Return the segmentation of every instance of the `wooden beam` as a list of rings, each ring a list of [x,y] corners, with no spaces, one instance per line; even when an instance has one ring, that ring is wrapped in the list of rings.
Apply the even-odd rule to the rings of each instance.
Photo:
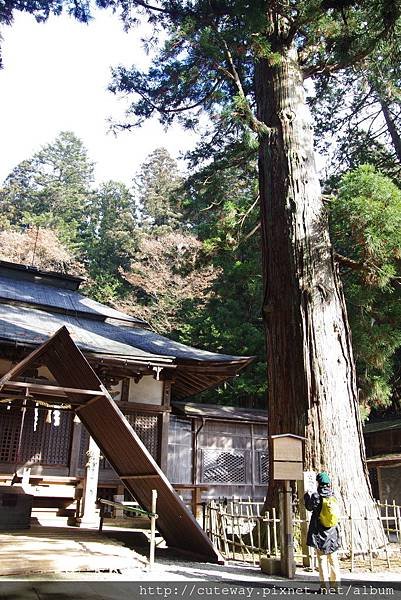
[[[4,384],[15,377],[16,377],[26,370],[28,366],[32,365],[38,358],[42,356],[47,352],[48,348],[52,346],[56,338],[65,335],[66,332],[69,336],[67,328],[63,326],[49,339],[43,344],[37,348],[5,374],[0,380],[0,390]]]
[[[129,413],[130,411],[134,412],[141,411],[148,413],[158,413],[171,412],[171,406],[156,405],[144,403],[130,402],[126,402],[114,400],[118,407],[124,412]]]
[[[76,407],[76,412],[77,412],[83,409],[93,403],[101,399],[103,399],[108,396],[105,395],[107,394],[101,393],[97,396],[79,405],[77,409]]]
[[[177,365],[172,363],[173,358],[162,360],[162,357],[157,358],[147,357],[138,357],[128,356],[123,358],[118,356],[108,355],[107,356],[97,353],[86,353],[87,362],[100,364],[99,366],[112,364],[135,368],[141,367],[148,371],[149,367],[155,366],[168,369],[176,369]]]
[[[119,476],[121,480],[125,480],[144,479],[156,479],[159,477],[156,473],[154,474],[143,474],[125,475],[121,475]]]
[[[45,394],[66,397],[68,393],[74,393],[82,395],[91,395],[104,396],[105,394],[99,390],[91,390],[65,387],[41,384],[36,384],[27,382],[23,382],[7,381],[4,385],[5,388],[18,389],[20,388],[27,389],[33,392],[38,392]]]

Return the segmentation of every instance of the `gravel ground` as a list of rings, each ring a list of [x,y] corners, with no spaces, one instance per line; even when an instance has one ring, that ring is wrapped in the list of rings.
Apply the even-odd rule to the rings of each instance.
[[[205,595],[214,600],[223,600],[220,596],[225,595],[228,600],[238,595],[254,600],[261,600],[274,595],[296,595],[301,598],[308,598],[318,592],[319,584],[317,573],[299,569],[293,582],[277,577],[270,577],[262,573],[259,567],[244,563],[228,561],[223,565],[194,562],[174,553],[170,550],[161,548],[156,550],[156,561],[152,571],[145,565],[144,560],[148,553],[147,539],[143,535],[131,537],[133,532],[117,530],[111,528],[103,532],[108,536],[132,548],[132,567],[119,572],[101,571],[93,573],[62,573],[0,578],[0,600],[178,600],[173,596],[180,596],[182,600],[206,600]],[[342,571],[342,595],[354,596],[355,589],[361,590],[357,595],[373,595],[378,599],[390,594],[393,599],[401,599],[401,571],[390,571],[386,569],[371,574],[367,561],[365,571],[361,572],[362,565],[360,562],[356,572],[350,573],[346,566]],[[391,588],[389,593],[379,593]]]

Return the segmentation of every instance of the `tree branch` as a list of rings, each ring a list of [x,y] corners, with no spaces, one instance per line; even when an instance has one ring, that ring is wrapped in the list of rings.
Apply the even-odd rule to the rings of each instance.
[[[359,271],[363,269],[365,265],[362,263],[340,254],[336,252],[334,252],[334,256],[337,261],[343,266],[347,267],[352,270],[355,271]]]
[[[220,38],[223,44],[227,60],[231,71],[225,70],[234,82],[240,97],[244,104],[245,117],[251,129],[259,135],[269,133],[270,129],[266,124],[258,120],[251,108],[243,88],[242,83],[237,70],[235,66],[231,51],[230,50],[227,43],[217,30],[216,32]]]
[[[149,3],[139,0],[134,0],[133,4],[140,7],[147,9],[145,10],[154,11],[169,15],[173,14],[173,11],[163,8],[148,4]]]
[[[302,71],[304,79],[306,79],[314,75],[328,75],[352,66],[355,64],[360,62],[368,56],[373,49],[386,35],[386,31],[383,31],[376,36],[364,49],[345,60],[334,63],[320,63],[316,65],[305,67]]]
[[[380,98],[380,102],[381,108],[387,127],[398,160],[401,162],[401,138],[393,119],[391,115],[389,107],[386,101],[382,98]]]

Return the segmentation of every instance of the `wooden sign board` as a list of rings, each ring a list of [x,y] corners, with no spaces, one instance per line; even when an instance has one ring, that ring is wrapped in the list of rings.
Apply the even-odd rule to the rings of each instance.
[[[273,479],[276,480],[289,480],[287,481],[295,480],[295,481],[303,479],[303,462],[277,461],[273,461]]]
[[[274,461],[296,461],[303,462],[303,438],[288,434],[290,435],[274,436],[271,437],[272,442],[273,458]]]

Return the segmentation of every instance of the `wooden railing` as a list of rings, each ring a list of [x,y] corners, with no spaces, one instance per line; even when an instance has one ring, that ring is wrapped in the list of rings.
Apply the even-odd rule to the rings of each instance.
[[[206,503],[205,512],[205,530],[216,547],[226,559],[246,561],[257,565],[263,556],[280,558],[280,517],[275,509],[263,512],[264,502],[254,502],[250,500],[233,500],[213,501]],[[352,511],[340,518],[340,522],[350,522],[350,547],[341,549],[339,553],[342,558],[349,557],[351,571],[355,568],[356,564],[360,558],[366,566],[366,558],[372,572],[374,567],[375,553],[368,537],[368,552],[359,557],[355,549],[353,532],[358,522],[371,519],[381,519],[388,541],[384,547],[384,566],[391,569],[389,543],[401,546],[401,506],[391,503],[377,503],[377,517],[370,517],[363,515],[353,515]],[[303,564],[307,562],[314,568],[315,558],[313,549],[307,547],[299,541],[305,537],[309,519],[294,517],[293,521],[295,537],[295,560]]]
[[[125,503],[116,502],[104,499],[98,499],[98,504],[100,504],[100,516],[99,531],[102,531],[104,522],[105,508],[103,507],[107,506],[134,513],[134,514],[147,516],[150,520],[150,538],[149,561],[149,570],[153,568],[155,560],[156,534],[156,521],[158,517],[156,510],[157,508],[157,490],[152,490],[152,496],[151,511],[149,512],[132,503],[123,502]]]

